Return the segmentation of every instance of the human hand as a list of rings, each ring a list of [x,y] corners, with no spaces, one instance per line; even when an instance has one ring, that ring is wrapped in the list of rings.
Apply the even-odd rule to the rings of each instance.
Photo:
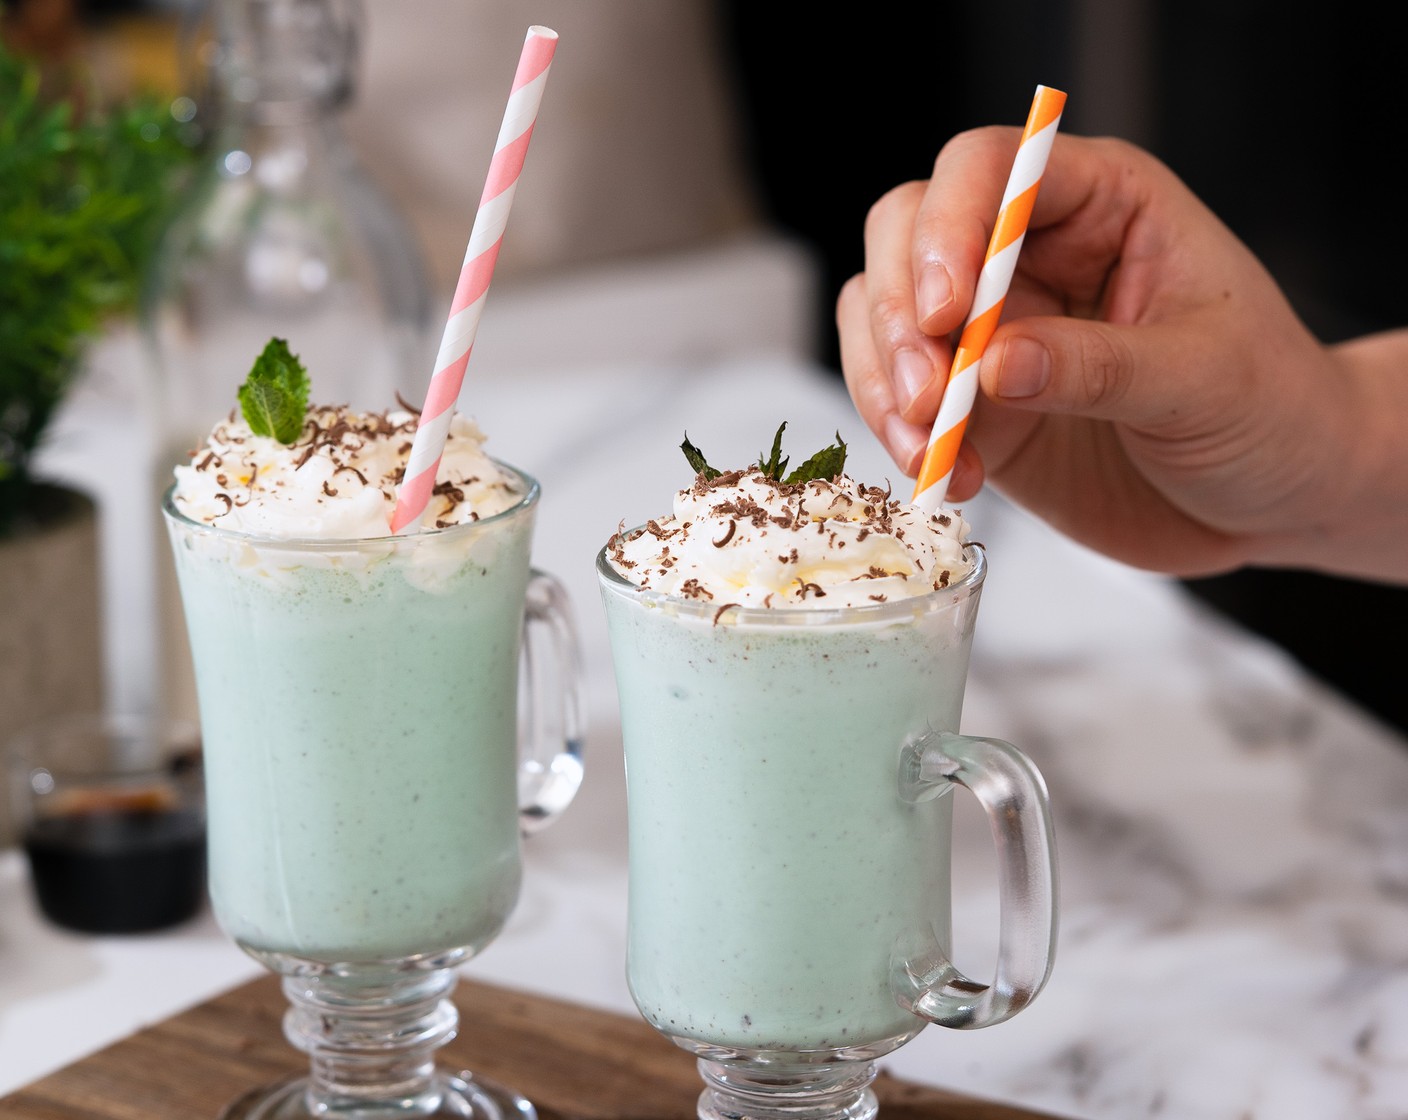
[[[1300,322],[1272,278],[1246,247],[1158,160],[1122,141],[1061,135],[1055,140],[998,328],[981,362],[978,393],[947,496],[958,503],[976,494],[986,475],[999,489],[1073,538],[1124,562],[1181,575],[1207,574],[1247,563],[1315,563],[1306,528],[1323,522],[1356,440],[1351,371],[1340,351],[1321,345]],[[943,148],[929,182],[899,186],[875,204],[865,224],[866,270],[845,285],[836,305],[843,369],[850,393],[863,418],[906,474],[915,477],[951,364],[953,339],[963,325],[1020,135],[1017,129],[989,128],[961,134]]]

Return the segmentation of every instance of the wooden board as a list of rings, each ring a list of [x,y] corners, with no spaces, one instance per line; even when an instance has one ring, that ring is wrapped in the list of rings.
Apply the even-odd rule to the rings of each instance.
[[[453,997],[461,1012],[460,1034],[439,1053],[446,1069],[470,1069],[481,1076],[515,1088],[533,1100],[543,1120],[693,1120],[701,1086],[692,1056],[677,1048],[639,1019],[462,979]],[[0,1119],[22,1120],[214,1120],[224,1105],[252,1088],[306,1069],[304,1056],[283,1040],[281,1019],[286,1003],[276,977],[262,977],[144,1030],[0,1100]],[[883,1075],[875,1082],[883,1120],[1055,1120],[1052,1116],[919,1086]]]

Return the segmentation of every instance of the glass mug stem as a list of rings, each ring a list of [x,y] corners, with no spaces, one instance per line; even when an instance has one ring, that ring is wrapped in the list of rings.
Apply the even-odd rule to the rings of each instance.
[[[366,1115],[425,1116],[437,1111],[445,1088],[435,1071],[435,1052],[455,1035],[459,1012],[449,998],[458,978],[453,967],[422,973],[407,973],[371,984],[329,974],[286,976],[282,987],[291,1005],[283,1018],[287,1040],[310,1057],[310,1072],[305,1091],[306,1106],[313,1115]]]
[[[456,984],[459,955],[450,954],[437,967],[388,972],[302,972],[285,976],[282,986],[290,1005],[284,1016],[284,1034],[295,1047],[309,1055],[309,1073],[245,1094],[222,1111],[221,1120],[428,1120],[439,1118],[458,1120],[535,1120],[537,1113],[531,1102],[510,1088],[480,1079],[467,1072],[449,1074],[436,1067],[435,1052],[456,1035],[459,1013],[449,996]]]
[[[874,1120],[879,1111],[877,1099],[871,1087],[877,1072],[874,1061],[841,1062],[823,1065],[798,1066],[723,1062],[700,1058],[698,1068],[705,1087],[698,1100],[697,1120]]]

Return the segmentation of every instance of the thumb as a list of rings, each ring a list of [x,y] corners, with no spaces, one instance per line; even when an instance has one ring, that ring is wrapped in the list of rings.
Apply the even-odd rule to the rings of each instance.
[[[1213,354],[1195,333],[1156,325],[1128,326],[1058,317],[1031,317],[1000,328],[990,343],[978,373],[984,394],[1011,407],[1074,415],[1146,427],[1207,406],[1210,402],[1209,390],[1215,389]]]

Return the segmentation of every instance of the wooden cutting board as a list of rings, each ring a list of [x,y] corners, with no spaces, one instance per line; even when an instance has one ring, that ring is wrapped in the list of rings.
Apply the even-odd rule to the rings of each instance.
[[[453,997],[461,1012],[460,1034],[440,1051],[442,1064],[512,1086],[534,1101],[543,1120],[693,1120],[700,1084],[693,1057],[667,1041],[640,1019],[462,979]],[[138,1033],[0,1099],[0,1120],[214,1120],[224,1105],[250,1089],[305,1069],[304,1056],[284,1041],[280,1021],[287,1003],[273,975],[248,983]],[[883,1120],[1057,1120],[1052,1116],[911,1084],[882,1074],[875,1084]]]

